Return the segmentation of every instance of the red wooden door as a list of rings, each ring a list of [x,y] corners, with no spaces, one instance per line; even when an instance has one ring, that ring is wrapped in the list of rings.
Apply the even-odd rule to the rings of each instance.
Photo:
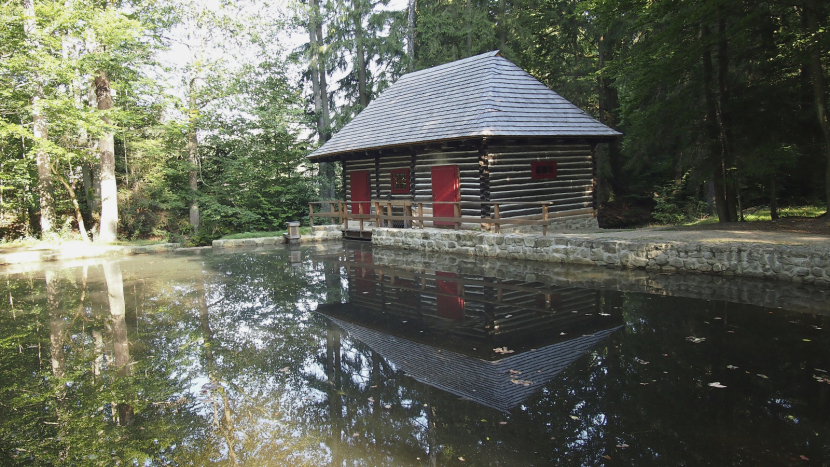
[[[460,200],[459,195],[459,173],[457,165],[448,165],[444,166],[435,166],[431,168],[433,201],[452,202],[457,202]],[[433,217],[446,218],[455,217],[455,210],[453,204],[433,204]],[[454,222],[440,221],[435,221],[434,225],[454,225]]]
[[[437,298],[437,310],[439,316],[461,322],[464,318],[465,300],[459,296],[459,284],[455,281],[436,280]],[[455,273],[435,272],[437,277],[457,278],[459,276]]]
[[[351,211],[352,214],[359,214],[359,205],[363,204],[363,214],[370,214],[370,203],[368,202],[371,198],[370,181],[369,170],[365,170],[361,171],[350,171],[351,195],[352,202]],[[355,201],[368,201],[364,203],[358,203]]]

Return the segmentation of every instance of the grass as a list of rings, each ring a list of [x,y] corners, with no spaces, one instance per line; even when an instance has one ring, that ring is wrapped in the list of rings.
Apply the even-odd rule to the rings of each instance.
[[[284,230],[279,230],[281,231],[257,232],[245,232],[226,235],[220,238],[220,240],[239,239],[260,238],[281,236],[288,231]],[[311,233],[311,227],[300,227],[299,231],[301,235],[307,235]]]
[[[788,207],[779,207],[778,212],[779,218],[790,217],[813,218],[823,214],[828,210],[823,206],[790,206]],[[762,221],[771,221],[771,216],[769,206],[762,206],[744,210],[744,218],[747,222]],[[694,220],[681,225],[692,226],[718,223],[718,217],[715,215]]]

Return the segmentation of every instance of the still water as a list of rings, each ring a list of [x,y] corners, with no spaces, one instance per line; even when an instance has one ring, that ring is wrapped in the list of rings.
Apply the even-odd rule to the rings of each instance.
[[[532,272],[520,262],[472,263],[450,258],[416,258],[411,253],[374,250],[362,242],[321,246],[226,252],[200,251],[44,266],[45,270],[9,273],[2,278],[0,325],[0,465],[348,465],[352,466],[747,465],[830,465],[830,307],[821,291],[805,291],[806,302],[786,298],[790,285],[745,282],[701,283],[596,269],[557,268],[557,272]],[[724,300],[691,298],[697,293]]]

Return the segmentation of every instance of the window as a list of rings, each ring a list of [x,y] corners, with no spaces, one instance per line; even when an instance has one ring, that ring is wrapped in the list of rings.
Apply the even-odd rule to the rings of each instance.
[[[531,164],[531,179],[557,178],[557,161],[533,161]]]
[[[410,169],[393,169],[391,172],[391,194],[408,194],[410,191]]]

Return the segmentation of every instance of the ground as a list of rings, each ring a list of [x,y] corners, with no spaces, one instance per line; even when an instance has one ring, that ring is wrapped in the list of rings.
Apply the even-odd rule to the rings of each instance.
[[[714,230],[738,232],[739,231],[751,231],[786,232],[800,234],[810,234],[830,236],[830,223],[825,216],[814,218],[808,218],[794,217],[782,218],[776,221],[760,221],[744,222],[722,223],[709,223],[676,227],[677,230],[700,231]]]

